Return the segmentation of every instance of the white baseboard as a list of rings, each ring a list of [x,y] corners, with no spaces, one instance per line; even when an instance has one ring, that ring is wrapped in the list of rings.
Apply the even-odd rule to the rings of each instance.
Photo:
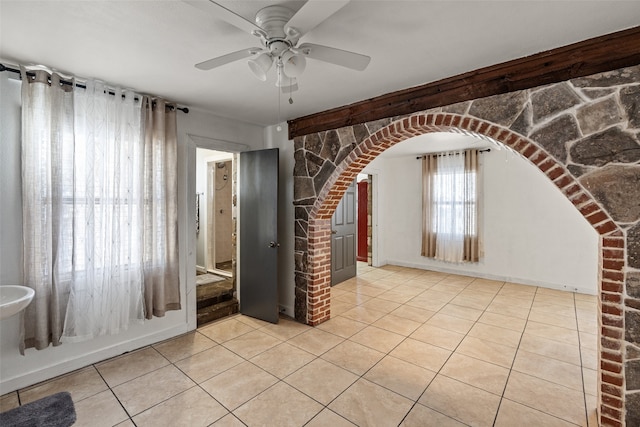
[[[593,295],[597,295],[597,290],[593,290],[589,289],[572,287],[562,284],[541,281],[524,278],[515,277],[478,272],[474,272],[456,269],[443,266],[427,266],[423,264],[413,263],[397,260],[389,260],[387,264],[405,267],[439,272],[451,274],[455,274],[486,279],[540,287],[584,294]]]
[[[39,367],[38,369],[20,375],[15,377],[3,378],[0,384],[0,395],[2,395],[76,370],[143,347],[189,332],[187,324],[183,324],[146,335],[137,337],[133,339],[110,346],[101,348],[93,352],[85,353],[73,358],[69,358],[59,363]],[[26,349],[27,352],[38,351],[34,349]]]

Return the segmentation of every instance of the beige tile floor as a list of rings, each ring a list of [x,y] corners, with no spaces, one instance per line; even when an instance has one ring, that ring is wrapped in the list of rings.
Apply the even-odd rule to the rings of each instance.
[[[373,268],[360,265],[358,276],[332,288],[332,320],[313,328],[285,319],[274,325],[239,315],[201,327],[197,331],[114,358],[1,397],[2,410],[63,390],[70,392],[75,402],[79,426],[393,426],[597,426],[595,417],[597,378],[597,301],[595,297],[521,285],[398,267]]]

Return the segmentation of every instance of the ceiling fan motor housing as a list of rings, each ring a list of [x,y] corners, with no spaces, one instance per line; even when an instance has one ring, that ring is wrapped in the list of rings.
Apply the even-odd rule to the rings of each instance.
[[[260,27],[266,32],[267,37],[265,41],[267,47],[269,47],[272,53],[277,55],[295,44],[298,40],[287,40],[287,35],[284,31],[284,27],[289,21],[294,14],[292,10],[286,7],[279,5],[274,5],[263,8],[256,13],[255,22]]]

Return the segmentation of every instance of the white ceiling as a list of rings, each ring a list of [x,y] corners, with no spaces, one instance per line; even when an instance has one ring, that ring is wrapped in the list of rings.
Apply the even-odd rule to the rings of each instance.
[[[0,1],[0,59],[5,63],[41,64],[77,76],[98,78],[113,84],[164,97],[190,107],[203,109],[221,116],[262,125],[272,124],[429,82],[638,25],[640,14],[640,1],[480,1],[376,1],[354,0],[307,34],[301,41],[322,44],[369,55],[373,60],[363,73],[309,59],[299,83],[300,90],[293,93],[293,105],[287,103],[288,95],[281,96],[281,110],[278,114],[278,89],[274,86],[275,71],[271,69],[270,80],[261,83],[254,77],[244,60],[209,71],[196,70],[193,65],[204,60],[258,44],[256,38],[225,22],[217,21],[194,7],[179,0],[102,1],[96,0]],[[258,9],[270,4],[283,3],[297,11],[305,1],[219,1],[223,5],[250,20]]]
[[[396,158],[414,156],[421,156],[426,153],[437,152],[445,152],[461,150],[472,148],[475,149],[488,149],[500,151],[505,147],[499,142],[495,141],[491,142],[477,137],[455,133],[436,132],[434,133],[427,133],[410,138],[385,150],[380,156],[387,158]]]

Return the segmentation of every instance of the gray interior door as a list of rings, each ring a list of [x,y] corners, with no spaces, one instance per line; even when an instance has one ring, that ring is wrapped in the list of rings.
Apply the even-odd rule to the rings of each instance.
[[[239,268],[240,276],[239,291],[240,313],[273,323],[278,323],[278,296],[277,277],[278,249],[277,214],[278,192],[278,148],[240,153],[239,177],[240,229],[240,264]]]
[[[355,180],[346,191],[342,199],[336,209],[332,218],[332,285],[335,285],[356,275],[356,253],[357,245],[356,232],[357,228],[356,203],[356,182]]]

